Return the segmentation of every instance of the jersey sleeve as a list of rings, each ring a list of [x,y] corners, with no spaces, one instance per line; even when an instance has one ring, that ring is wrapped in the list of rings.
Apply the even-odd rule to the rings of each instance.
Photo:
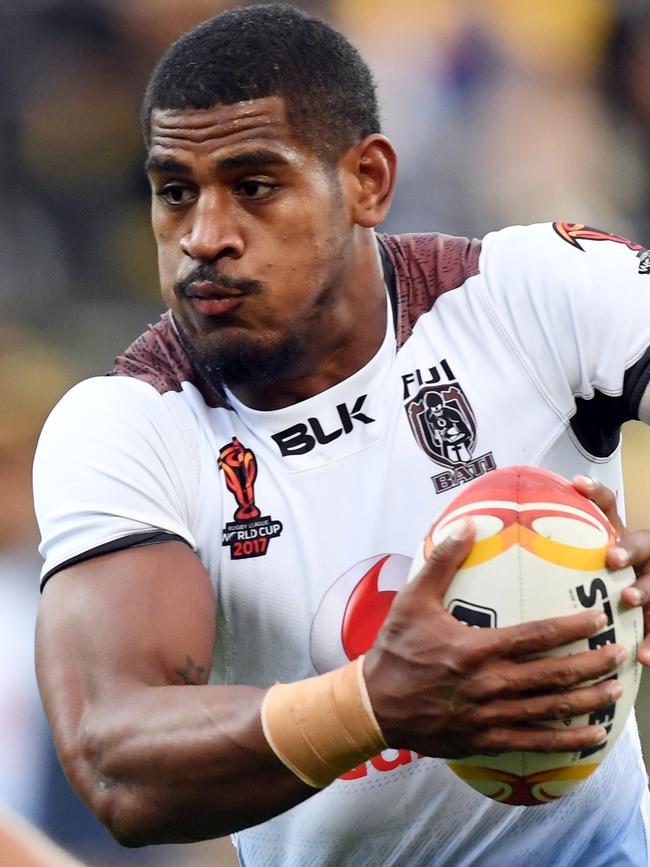
[[[557,222],[523,227],[517,225],[485,237],[480,262],[487,313],[493,318],[546,399],[565,418],[569,418],[574,434],[588,454],[605,458],[618,446],[620,426],[624,421],[640,417],[647,422],[644,398],[650,375],[650,253],[627,239],[579,224]]]
[[[172,401],[146,384],[126,377],[102,378],[86,380],[71,390],[53,410],[43,429],[36,452],[34,467],[34,502],[42,538],[40,550],[45,561],[41,576],[43,583],[59,569],[90,556],[135,545],[155,542],[167,537],[181,539],[195,549],[195,540],[191,530],[194,498],[198,472],[189,429]]]

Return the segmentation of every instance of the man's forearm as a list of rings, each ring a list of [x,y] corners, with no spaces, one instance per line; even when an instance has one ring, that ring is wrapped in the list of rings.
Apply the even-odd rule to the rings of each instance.
[[[137,687],[119,696],[115,694],[85,715],[73,743],[61,746],[62,761],[73,783],[93,811],[123,845],[133,846],[169,842],[177,843],[214,838],[261,822],[295,805],[318,790],[304,784],[278,760],[265,739],[260,720],[260,706],[265,691],[245,686],[199,686]]]

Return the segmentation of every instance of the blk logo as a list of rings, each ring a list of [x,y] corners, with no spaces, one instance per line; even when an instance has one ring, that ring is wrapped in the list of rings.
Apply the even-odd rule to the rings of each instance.
[[[313,450],[317,443],[321,445],[327,445],[340,437],[351,433],[356,423],[367,425],[376,421],[361,410],[368,395],[361,395],[356,400],[350,410],[345,403],[337,404],[336,409],[337,417],[333,428],[327,431],[325,426],[315,417],[309,417],[305,423],[298,423],[284,430],[272,435],[272,439],[276,442],[282,455],[286,457],[306,454]]]

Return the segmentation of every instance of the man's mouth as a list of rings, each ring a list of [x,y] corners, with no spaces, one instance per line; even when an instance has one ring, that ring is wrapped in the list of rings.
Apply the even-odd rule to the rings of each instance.
[[[204,315],[214,316],[228,313],[240,303],[247,293],[237,289],[225,288],[209,281],[197,281],[190,284],[183,294],[195,310]]]

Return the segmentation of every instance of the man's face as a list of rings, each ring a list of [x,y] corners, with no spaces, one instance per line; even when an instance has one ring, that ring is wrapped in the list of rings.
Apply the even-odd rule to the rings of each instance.
[[[198,357],[230,385],[267,382],[306,374],[327,337],[328,310],[338,302],[351,252],[352,226],[335,168],[326,164],[307,146],[299,142],[287,124],[284,102],[277,96],[204,110],[153,110],[147,169],[153,190],[152,221],[157,243],[162,294]]]

